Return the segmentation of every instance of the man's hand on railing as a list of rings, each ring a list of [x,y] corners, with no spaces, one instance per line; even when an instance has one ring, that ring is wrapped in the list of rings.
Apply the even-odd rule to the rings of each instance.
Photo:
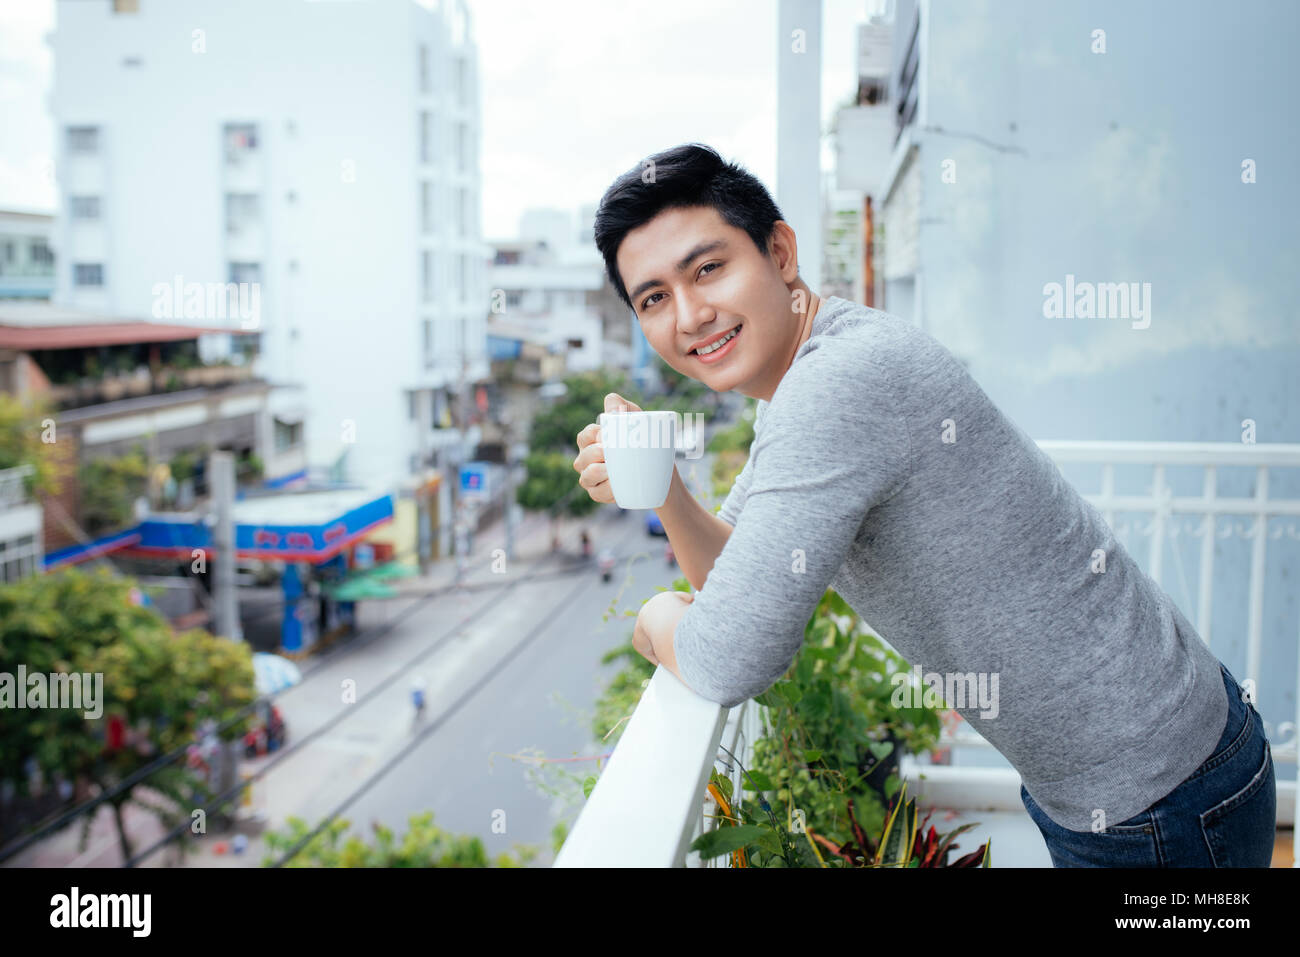
[[[638,615],[633,637],[633,648],[654,665],[662,664],[680,679],[673,647],[673,637],[678,622],[694,598],[694,594],[678,591],[666,591],[655,595],[643,605]]]

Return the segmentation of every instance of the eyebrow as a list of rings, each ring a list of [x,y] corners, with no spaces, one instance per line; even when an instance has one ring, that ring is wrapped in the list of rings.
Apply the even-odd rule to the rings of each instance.
[[[698,245],[676,264],[675,271],[679,274],[684,272],[694,260],[710,252],[727,246],[727,241],[723,239],[716,239]],[[662,279],[654,278],[641,283],[628,297],[635,300],[648,290],[663,283]]]

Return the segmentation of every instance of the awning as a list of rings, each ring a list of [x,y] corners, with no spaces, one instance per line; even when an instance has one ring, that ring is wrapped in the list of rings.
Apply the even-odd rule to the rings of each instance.
[[[333,557],[380,526],[393,520],[393,502],[390,493],[361,489],[333,489],[321,491],[290,492],[241,500],[233,504],[237,558],[245,560],[307,561],[316,565]],[[198,550],[213,556],[211,527],[206,516],[189,513],[153,514],[134,528],[87,546],[79,546],[46,555],[44,566],[47,570],[111,551],[143,557],[170,558],[190,561]]]

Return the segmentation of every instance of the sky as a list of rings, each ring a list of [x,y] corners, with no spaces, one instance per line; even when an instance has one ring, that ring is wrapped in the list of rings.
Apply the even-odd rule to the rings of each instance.
[[[773,189],[776,169],[776,0],[661,0],[651,8],[596,0],[469,0],[480,57],[483,117],[483,227],[487,239],[515,236],[520,214],[530,206],[573,209],[596,201],[615,178],[646,155],[678,143],[699,140],[745,166]],[[55,0],[0,0],[0,208],[53,211],[59,202],[51,172],[54,128],[46,107],[53,63],[44,37],[54,26]],[[824,129],[836,105],[855,90],[856,25],[876,6],[876,0],[823,0],[823,75],[822,112]],[[567,149],[535,148],[561,140]]]

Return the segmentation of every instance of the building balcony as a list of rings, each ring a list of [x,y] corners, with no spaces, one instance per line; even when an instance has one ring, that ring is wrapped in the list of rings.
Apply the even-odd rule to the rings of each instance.
[[[251,365],[212,365],[189,368],[172,368],[164,367],[152,372],[144,367],[130,373],[111,374],[96,378],[86,378],[73,383],[52,385],[47,395],[59,410],[76,409],[136,397],[169,393],[199,388],[222,388],[251,381],[256,378]]]
[[[31,465],[22,465],[17,467],[0,470],[0,509],[9,509],[27,504],[30,500],[26,490],[26,478],[35,472]]]
[[[1140,561],[1143,549],[1125,539],[1131,532],[1149,537],[1144,571],[1163,587],[1164,554],[1173,546],[1180,585],[1197,575],[1196,607],[1187,611],[1202,638],[1242,683],[1258,685],[1263,671],[1276,675],[1279,653],[1295,652],[1294,634],[1283,649],[1264,647],[1264,578],[1268,542],[1299,538],[1300,497],[1269,496],[1271,471],[1300,468],[1300,444],[1177,443],[1044,441],[1038,444],[1062,468],[1081,465],[1100,468],[1100,491],[1082,496],[1102,512],[1127,550]],[[692,692],[662,666],[652,678],[554,863],[556,867],[675,867],[701,864],[689,846],[719,811],[705,791],[712,769],[732,776],[733,794],[742,795],[736,758],[749,769],[753,742],[765,732],[764,709],[752,700],[728,710]],[[1020,775],[1005,761],[989,767],[989,758],[1002,758],[953,711],[948,710],[938,747],[928,755],[903,756],[898,770],[921,811],[933,806],[959,812],[944,828],[972,819],[981,823],[962,839],[970,850],[995,833],[992,866],[1051,866],[1041,835],[1019,799]],[[1289,666],[1284,709],[1262,702],[1260,710],[1277,768],[1277,824],[1294,828],[1297,791],[1297,730],[1300,726],[1300,677]],[[1214,593],[1241,585],[1238,566],[1214,567],[1215,542],[1236,534],[1251,541],[1243,624],[1216,642],[1211,636],[1210,615]],[[1152,483],[1142,495],[1116,492],[1116,469],[1127,465],[1152,469]],[[1236,498],[1217,494],[1221,472],[1245,468],[1254,479],[1253,495]],[[1180,518],[1199,526],[1199,568],[1184,569],[1179,549]],[[1166,480],[1167,469],[1188,466],[1201,469],[1200,494],[1175,495]],[[1279,835],[1273,866],[1300,861],[1293,832]],[[1245,635],[1244,667],[1236,663],[1230,644],[1237,635]],[[705,863],[728,867],[728,854]],[[1166,589],[1175,600],[1185,589]]]

